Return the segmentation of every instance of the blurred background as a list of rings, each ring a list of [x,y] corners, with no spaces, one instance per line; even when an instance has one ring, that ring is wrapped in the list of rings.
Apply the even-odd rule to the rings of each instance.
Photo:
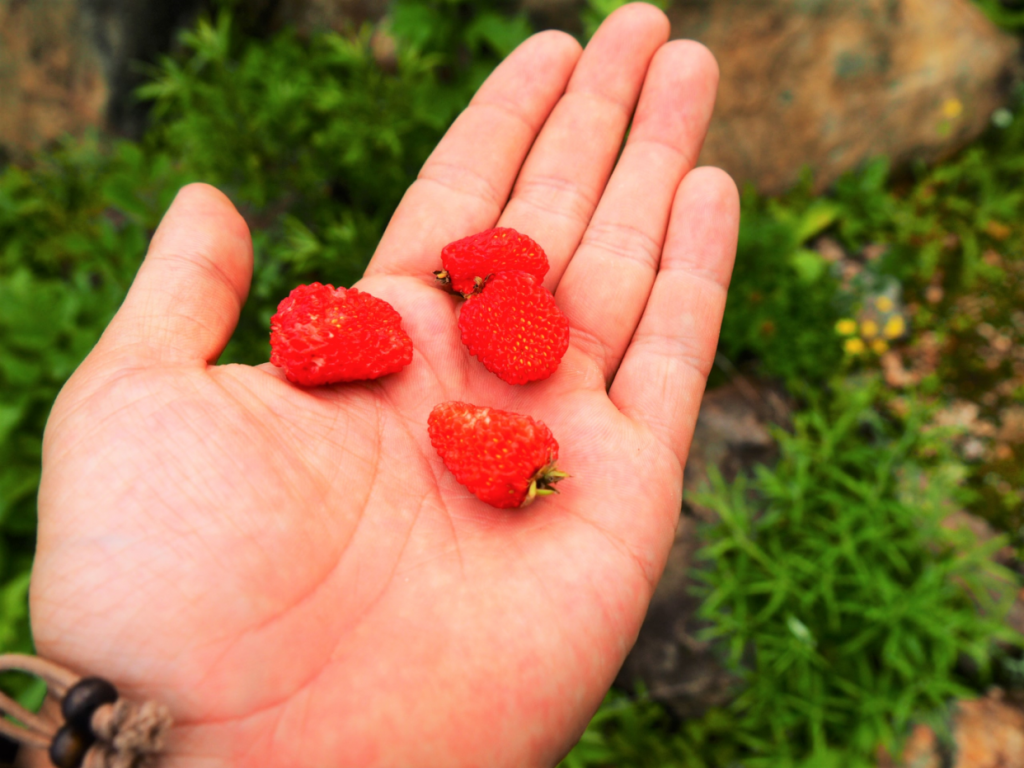
[[[1023,0],[661,0],[676,37],[698,38],[717,55],[722,74],[718,104],[701,162],[725,167],[744,189],[739,252],[718,354],[687,471],[687,496],[670,562],[638,641],[609,696],[563,767],[864,766],[1024,767],[1024,119]],[[258,363],[269,359],[268,323],[278,301],[299,282],[351,283],[359,277],[401,195],[439,138],[492,68],[532,31],[559,27],[585,41],[620,0],[0,0],[0,651],[31,651],[26,599],[33,549],[42,431],[52,400],[120,304],[158,220],[181,185],[199,179],[219,186],[235,201],[253,231],[256,263],[252,293],[223,361]],[[12,676],[0,682],[28,705],[40,702],[40,687]]]

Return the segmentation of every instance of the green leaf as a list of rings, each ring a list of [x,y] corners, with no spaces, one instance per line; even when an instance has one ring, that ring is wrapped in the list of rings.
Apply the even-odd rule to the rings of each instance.
[[[824,231],[834,224],[842,211],[842,207],[837,203],[823,199],[818,199],[800,217],[795,231],[795,235],[798,243],[802,244]]]
[[[826,272],[828,264],[818,252],[801,248],[790,255],[789,261],[802,283],[808,285],[817,282]]]
[[[466,32],[466,38],[471,47],[478,48],[481,43],[489,45],[499,56],[504,57],[509,54],[528,37],[532,34],[532,28],[524,13],[510,18],[501,14],[490,12],[485,12],[477,16],[468,26]]]

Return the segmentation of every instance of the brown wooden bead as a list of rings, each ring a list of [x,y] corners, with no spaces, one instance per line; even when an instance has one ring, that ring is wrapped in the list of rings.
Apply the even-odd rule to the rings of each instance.
[[[113,703],[118,699],[118,693],[115,687],[107,681],[98,677],[90,677],[82,679],[68,690],[62,701],[61,708],[65,721],[79,729],[91,733],[91,722],[92,716],[96,709],[104,704]]]
[[[50,745],[49,752],[50,759],[56,768],[80,768],[88,750],[95,740],[94,736],[88,731],[83,731],[65,723],[56,733]]]

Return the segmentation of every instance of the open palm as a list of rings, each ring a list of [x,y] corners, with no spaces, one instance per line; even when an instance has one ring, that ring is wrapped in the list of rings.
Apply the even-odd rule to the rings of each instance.
[[[176,717],[167,766],[537,766],[555,763],[580,733],[632,645],[670,546],[681,501],[683,464],[714,350],[735,246],[738,207],[734,186],[722,172],[692,168],[712,109],[717,72],[708,51],[693,43],[667,41],[667,21],[651,6],[635,5],[614,13],[582,54],[573,38],[552,31],[532,37],[498,68],[440,144],[399,207],[359,287],[393,304],[415,344],[414,362],[400,373],[373,382],[306,389],[289,384],[276,368],[213,364],[233,330],[252,272],[247,227],[223,194],[199,184],[183,190],[161,224],[130,294],[96,348],[61,393],[46,432],[37,560],[32,583],[33,628],[39,652],[81,671],[107,676],[132,696],[159,699]],[[545,282],[572,325],[571,348],[550,380],[509,387],[484,369],[459,343],[457,299],[432,284],[443,244],[498,224],[522,230],[544,245],[553,266]],[[561,445],[562,491],[523,510],[496,510],[481,503],[455,482],[429,444],[425,421],[434,404],[453,399],[526,413],[547,423]]]

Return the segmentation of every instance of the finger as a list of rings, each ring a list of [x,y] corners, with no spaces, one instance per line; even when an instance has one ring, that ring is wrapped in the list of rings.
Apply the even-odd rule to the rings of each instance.
[[[692,171],[681,184],[673,205],[671,222],[657,278],[641,320],[609,393],[612,402],[625,414],[646,424],[674,453],[684,465],[706,381],[713,362],[735,254],[739,223],[739,199],[735,184],[727,174],[715,168],[702,168]]]
[[[493,72],[443,138],[400,203],[365,274],[408,274],[429,277],[432,271],[440,268],[440,251],[447,243],[493,226],[506,203],[513,184],[529,148],[565,88],[580,54],[580,45],[566,33],[551,31],[534,35],[522,44]]]
[[[585,231],[618,156],[652,57],[668,38],[669,22],[660,10],[643,2],[623,7],[611,15],[592,38],[575,69],[565,94],[552,112],[527,159],[499,224],[524,232],[542,245],[552,266],[545,282],[553,289]]]
[[[192,184],[180,190],[156,231],[145,259],[121,307],[99,343],[107,350],[131,349],[168,361],[204,360],[214,362],[230,338],[247,295],[252,273],[252,243],[247,225],[228,198],[216,188],[202,184]]]
[[[673,199],[680,181],[694,167],[713,109],[719,71],[712,55],[703,45],[689,41],[675,41],[662,47],[652,61],[627,145],[582,241],[557,288],[556,299],[571,323],[573,344],[597,361],[608,382],[612,376],[638,323],[655,278]]]

